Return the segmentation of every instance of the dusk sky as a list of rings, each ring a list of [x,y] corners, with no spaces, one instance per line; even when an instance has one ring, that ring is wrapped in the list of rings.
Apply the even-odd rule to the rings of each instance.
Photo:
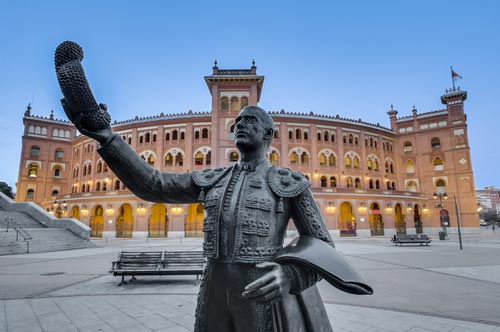
[[[62,96],[56,78],[53,61],[54,50],[64,39],[80,43],[85,53],[83,65],[97,101],[106,103],[113,120],[124,120],[139,116],[196,111],[211,111],[211,96],[202,77],[211,74],[214,58],[221,69],[249,68],[255,58],[258,74],[266,76],[259,106],[269,111],[309,112],[358,119],[390,127],[387,112],[392,104],[402,117],[410,115],[414,104],[419,113],[442,109],[440,97],[452,84],[449,65],[464,78],[456,83],[469,94],[465,106],[476,189],[489,185],[500,187],[499,170],[500,161],[500,115],[496,100],[500,93],[500,2],[496,1],[280,1],[50,1],[0,0],[0,103],[2,118],[0,125],[0,150],[4,160],[0,165],[0,178],[15,189],[20,159],[23,115],[28,103],[32,103],[32,114],[46,116],[53,110],[56,118],[66,119],[59,101]]]

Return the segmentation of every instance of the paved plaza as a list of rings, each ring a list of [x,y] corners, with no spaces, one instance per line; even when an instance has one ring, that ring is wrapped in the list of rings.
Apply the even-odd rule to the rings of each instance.
[[[500,332],[500,234],[495,234],[484,228],[481,234],[464,236],[464,250],[460,250],[456,237],[451,235],[449,241],[434,240],[429,247],[410,246],[394,247],[388,237],[336,239],[336,248],[348,258],[374,288],[375,292],[372,296],[355,296],[340,292],[325,282],[320,282],[320,290],[335,332],[348,332],[361,331],[370,332],[477,331]],[[139,277],[137,281],[117,287],[120,280],[107,272],[121,250],[195,250],[201,247],[201,239],[108,239],[97,239],[98,248],[46,253],[6,256],[0,256],[0,331],[82,331],[192,331],[198,286],[192,276]]]

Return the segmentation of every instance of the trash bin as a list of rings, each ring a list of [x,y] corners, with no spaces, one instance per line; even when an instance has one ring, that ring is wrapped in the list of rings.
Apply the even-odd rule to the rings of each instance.
[[[445,233],[441,231],[439,233],[439,240],[445,240]]]

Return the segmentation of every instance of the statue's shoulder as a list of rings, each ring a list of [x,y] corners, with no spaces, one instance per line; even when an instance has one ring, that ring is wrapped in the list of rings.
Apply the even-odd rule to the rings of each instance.
[[[295,172],[288,168],[283,168],[272,166],[268,173],[267,180],[270,187],[273,192],[279,196],[284,197],[295,197],[299,195],[309,188],[311,184],[305,177],[301,172]]]
[[[200,187],[204,188],[208,188],[213,186],[223,178],[229,172],[230,168],[224,168],[208,169],[204,169],[201,171],[193,171],[192,176],[193,182]]]

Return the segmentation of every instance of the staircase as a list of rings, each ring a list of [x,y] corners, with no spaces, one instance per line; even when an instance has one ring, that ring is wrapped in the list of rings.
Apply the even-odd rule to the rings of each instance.
[[[18,254],[27,253],[29,244],[29,253],[46,252],[97,247],[98,246],[89,241],[90,229],[85,225],[72,219],[58,219],[49,214],[38,206],[32,203],[15,203],[0,192],[0,255]],[[17,235],[15,227],[21,227],[31,238],[28,244],[21,234]],[[7,233],[7,220],[10,220]]]

